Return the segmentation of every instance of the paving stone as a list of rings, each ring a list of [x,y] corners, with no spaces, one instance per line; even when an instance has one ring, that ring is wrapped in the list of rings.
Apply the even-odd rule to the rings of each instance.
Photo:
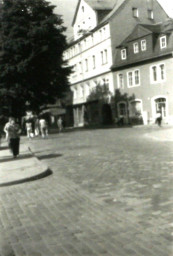
[[[173,216],[172,210],[173,202],[172,157],[173,147],[172,142],[167,142],[151,140],[153,129],[146,132],[151,136],[145,136],[146,129],[126,129],[110,129],[90,130],[65,133],[60,135],[51,135],[48,140],[35,139],[30,142],[30,146],[33,151],[40,159],[42,163],[48,165],[53,170],[53,175],[36,181],[14,186],[0,188],[0,226],[4,232],[0,236],[0,246],[2,256],[11,252],[18,256],[35,256],[39,255],[44,256],[125,256],[129,255],[138,256],[173,256],[172,244],[173,236],[172,224]]]

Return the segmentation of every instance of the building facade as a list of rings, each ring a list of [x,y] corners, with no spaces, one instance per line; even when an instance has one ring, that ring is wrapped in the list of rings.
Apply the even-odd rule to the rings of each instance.
[[[140,122],[144,124],[153,123],[155,122],[157,114],[161,112],[163,122],[173,124],[173,86],[172,88],[173,78],[172,74],[173,70],[173,20],[170,19],[166,21],[155,25],[140,24],[136,26],[132,32],[118,47],[117,58],[117,63],[111,68],[114,72],[114,78],[117,96],[115,104],[116,106],[116,118],[124,117],[123,118],[125,122]]]
[[[73,72],[70,78],[71,89],[73,93],[72,104],[74,122],[74,126],[82,126],[87,123],[93,124],[100,123],[110,123],[116,115],[116,108],[113,99],[115,95],[116,82],[114,73],[111,67],[115,67],[117,60],[117,46],[126,38],[130,31],[134,28],[136,24],[142,23],[149,24],[154,24],[160,21],[165,20],[168,16],[156,0],[115,0],[104,0],[100,1],[96,0],[79,0],[78,2],[73,21],[74,39],[69,45],[64,55],[64,59],[73,67]]]

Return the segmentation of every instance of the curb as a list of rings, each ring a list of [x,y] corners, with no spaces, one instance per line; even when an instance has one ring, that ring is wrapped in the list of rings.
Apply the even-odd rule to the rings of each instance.
[[[4,183],[0,183],[0,187],[4,187],[9,186],[20,184],[28,182],[35,181],[39,179],[41,179],[51,175],[53,172],[49,169],[48,169],[43,172],[34,176],[33,176],[26,178],[18,180]]]
[[[4,187],[9,186],[20,184],[33,181],[44,178],[51,175],[53,173],[48,166],[39,160],[31,150],[29,146],[23,145],[22,148],[25,149],[21,151],[24,153],[28,152],[31,156],[32,161],[31,162],[31,167],[30,165],[26,165],[26,162],[22,163],[20,162],[19,168],[18,165],[16,169],[15,167],[10,169],[9,168],[9,163],[7,163],[3,162],[4,166],[4,170],[1,169],[2,173],[1,172],[2,181],[4,178],[4,182],[0,183],[0,187]],[[11,174],[9,173],[12,173],[12,178],[8,180],[8,176],[9,178]],[[19,158],[15,163],[18,161],[23,160]],[[15,179],[15,175],[18,176],[19,177]],[[36,170],[35,173],[34,175],[34,170]],[[16,170],[16,174],[15,174],[15,170]],[[11,170],[11,169],[13,168],[13,170]],[[33,164],[32,162],[33,160]],[[33,170],[32,168],[33,166]]]

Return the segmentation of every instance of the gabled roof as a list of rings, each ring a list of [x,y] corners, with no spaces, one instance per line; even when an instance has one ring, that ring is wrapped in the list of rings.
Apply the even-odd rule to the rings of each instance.
[[[97,11],[104,10],[111,11],[113,8],[117,0],[84,0],[93,10]],[[78,11],[81,1],[82,0],[78,0],[78,3],[76,8],[74,17],[72,22],[72,26],[74,25]]]

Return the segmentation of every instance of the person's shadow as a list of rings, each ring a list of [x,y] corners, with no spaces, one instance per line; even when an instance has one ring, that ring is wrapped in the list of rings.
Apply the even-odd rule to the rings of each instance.
[[[16,158],[13,158],[13,156],[8,156],[1,158],[0,159],[0,163],[13,161],[26,159],[31,158],[34,156],[30,154],[22,154],[24,155],[20,155]]]

